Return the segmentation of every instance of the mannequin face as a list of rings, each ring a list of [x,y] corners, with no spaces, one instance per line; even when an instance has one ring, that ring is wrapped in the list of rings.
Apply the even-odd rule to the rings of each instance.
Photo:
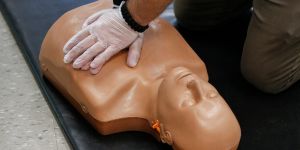
[[[240,132],[239,126],[233,114],[223,99],[212,85],[200,78],[189,70],[183,67],[179,67],[173,69],[166,77],[160,86],[158,100],[158,118],[164,127],[162,132],[166,132],[170,133],[175,148],[188,150],[199,149],[201,148],[206,149],[230,149],[238,144],[240,136],[239,130]]]
[[[206,106],[207,105],[211,106],[206,109],[210,108],[209,109],[209,111],[213,111],[215,109],[214,107],[216,102],[217,101],[213,99],[219,99],[221,98],[216,89],[207,82],[200,78],[188,69],[183,67],[178,67],[171,70],[171,71],[166,77],[162,85],[161,89],[163,89],[166,93],[167,99],[165,99],[165,103],[166,103],[174,109],[178,109],[179,110],[187,108],[188,109],[201,109],[200,105],[199,104],[204,102]],[[205,101],[209,99],[212,101]],[[207,112],[204,113],[207,115]]]

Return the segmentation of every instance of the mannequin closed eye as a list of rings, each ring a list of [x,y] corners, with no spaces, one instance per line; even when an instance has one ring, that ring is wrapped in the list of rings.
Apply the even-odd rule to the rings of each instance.
[[[176,81],[184,80],[189,76],[193,74],[184,69],[183,69],[178,72],[180,73],[177,73],[176,77]]]

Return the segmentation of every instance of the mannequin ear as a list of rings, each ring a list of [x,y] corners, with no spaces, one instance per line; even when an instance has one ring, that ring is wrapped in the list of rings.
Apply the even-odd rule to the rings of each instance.
[[[161,125],[160,123],[161,131],[160,137],[163,143],[166,143],[170,145],[173,145],[173,141],[172,136],[170,132],[166,130],[165,129],[162,123]]]
[[[163,143],[166,143],[170,145],[173,145],[173,142],[171,134],[169,131],[165,131],[164,133],[164,137],[161,137]]]

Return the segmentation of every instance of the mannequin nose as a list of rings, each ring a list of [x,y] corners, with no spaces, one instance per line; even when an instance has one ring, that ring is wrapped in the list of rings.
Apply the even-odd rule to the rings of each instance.
[[[187,84],[187,88],[189,89],[192,94],[193,98],[196,102],[197,103],[198,103],[203,99],[202,94],[201,88],[199,84],[200,83],[198,83],[194,80],[192,81],[191,81]]]
[[[214,98],[218,96],[218,93],[208,82],[201,79],[197,80],[194,80],[190,82],[187,84],[187,88],[191,90],[191,92],[196,100],[199,102],[204,99],[210,99]]]

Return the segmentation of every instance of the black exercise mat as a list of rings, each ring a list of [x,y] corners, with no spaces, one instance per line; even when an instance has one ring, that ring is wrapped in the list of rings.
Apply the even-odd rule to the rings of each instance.
[[[245,15],[240,17],[231,23],[222,25],[218,30],[202,32],[191,32],[178,26],[180,32],[192,47],[207,65],[211,83],[215,86],[228,103],[239,120],[242,130],[242,137],[239,149],[244,150],[286,150],[296,150],[300,149],[300,82],[283,93],[276,95],[270,95],[262,93],[250,85],[242,78],[239,67],[241,53],[249,19],[249,13],[245,13]],[[93,149],[116,150],[149,150],[154,150],[171,149],[170,147],[156,142],[154,138],[147,134],[138,132],[128,132],[106,136],[102,136],[96,133],[94,129],[82,118],[46,80],[42,78],[39,71],[38,60],[39,49],[46,32],[56,19],[68,10],[93,1],[91,0],[0,0],[0,4],[1,10],[10,26],[19,46],[39,85],[53,113],[71,145],[75,149],[84,150]]]

